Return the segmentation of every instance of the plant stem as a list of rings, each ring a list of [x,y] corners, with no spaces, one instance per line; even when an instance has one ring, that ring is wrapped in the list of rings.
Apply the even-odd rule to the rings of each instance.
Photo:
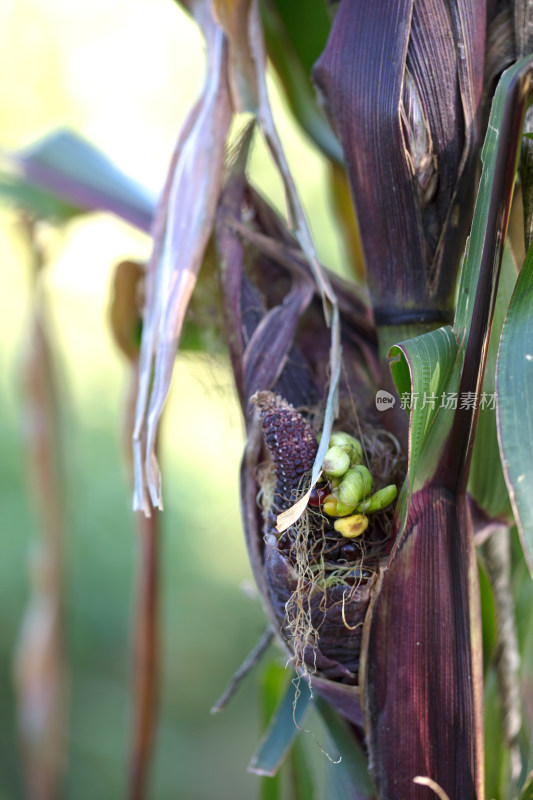
[[[59,394],[55,380],[53,357],[46,311],[46,300],[42,277],[46,262],[46,253],[38,234],[37,224],[33,219],[23,218],[23,229],[31,252],[31,312],[28,324],[28,340],[24,356],[23,383],[24,417],[29,491],[34,507],[37,534],[31,543],[30,560],[30,593],[16,648],[14,668],[14,679],[18,695],[17,715],[26,790],[29,800],[53,800],[59,796],[61,780],[65,770],[68,720],[67,665],[64,642],[64,581],[63,577],[64,513],[60,452],[61,448],[58,403]]]
[[[518,739],[522,721],[520,687],[518,674],[520,661],[511,582],[511,560],[509,530],[508,526],[502,525],[493,532],[483,546],[483,551],[487,571],[493,591],[496,616],[497,637],[494,658],[502,712],[502,723],[505,742],[510,752],[511,787],[510,796],[515,798],[518,793],[518,782],[521,770],[521,757]]]
[[[147,517],[142,513],[136,513],[139,527],[140,561],[139,567],[137,607],[135,619],[134,682],[134,714],[133,735],[130,765],[130,800],[141,800],[145,797],[150,758],[154,741],[157,716],[159,630],[158,616],[159,600],[158,594],[159,562],[159,515],[153,508],[151,516]]]

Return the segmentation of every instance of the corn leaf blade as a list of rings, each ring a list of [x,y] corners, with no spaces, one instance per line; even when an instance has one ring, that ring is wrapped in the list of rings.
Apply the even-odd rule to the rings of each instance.
[[[25,150],[7,156],[6,164],[12,172],[11,181],[15,180],[19,186],[19,197],[40,211],[46,196],[50,205],[54,201],[50,210],[61,217],[96,210],[110,211],[144,231],[149,233],[155,208],[155,197],[145,188],[118,169],[115,164],[94,146],[73,132],[66,130],[56,130]]]
[[[330,782],[328,796],[331,800],[363,800],[374,797],[374,789],[369,775],[367,758],[361,746],[347,725],[326,701],[318,697],[317,702],[317,708],[326,726],[331,740],[335,748],[334,756],[338,753],[340,760],[329,764],[329,772]]]
[[[393,347],[389,353],[391,360],[391,370],[401,400],[410,404],[409,449],[408,486],[412,488],[418,474],[417,469],[427,435],[438,412],[443,393],[450,391],[451,377],[456,363],[458,347],[451,327],[446,326]],[[399,511],[404,514],[406,510],[405,503],[407,498],[404,491]]]
[[[530,772],[528,775],[519,795],[519,800],[533,800],[533,772]]]
[[[478,401],[481,405],[478,419],[469,478],[468,491],[478,506],[489,519],[504,518],[512,521],[513,514],[501,463],[499,445],[497,435],[496,406],[496,372],[498,349],[505,314],[508,307],[516,279],[515,265],[509,246],[504,248],[498,294],[493,321],[482,394]]]
[[[40,188],[27,181],[20,175],[14,175],[1,171],[0,176],[0,200],[7,205],[12,206],[19,210],[23,211],[37,219],[45,219],[57,223],[65,222],[83,213],[82,209],[66,202],[53,193]]]
[[[530,489],[533,484],[533,465],[531,459],[533,444],[533,422],[527,412],[533,402],[533,315],[531,311],[533,304],[533,251],[530,249],[513,294],[502,333],[498,358],[497,385],[498,427],[505,476],[525,556],[531,571],[533,570],[533,497]]]
[[[288,764],[290,777],[290,781],[294,795],[294,800],[316,800],[316,795],[314,777],[302,738],[298,736],[293,743],[290,756],[290,760]]]
[[[268,54],[280,79],[292,112],[304,130],[323,151],[328,157],[337,162],[342,163],[343,157],[342,149],[317,101],[310,79],[311,66],[323,48],[329,28],[329,21],[324,4],[320,1],[311,3],[313,9],[309,8],[309,2],[304,3],[284,2],[272,0],[262,0],[261,5],[261,15]],[[306,35],[301,37],[301,31],[304,26]],[[300,51],[303,44],[306,52]]]
[[[307,683],[303,680],[291,682],[280,702],[258,747],[249,764],[248,771],[261,775],[273,777],[283,762],[301,728],[312,700],[311,692]]]
[[[267,728],[275,712],[281,697],[287,686],[287,672],[276,661],[272,661],[262,671],[260,678],[260,715],[263,728]],[[261,776],[259,795],[260,800],[282,800],[282,774],[279,770],[274,777]]]

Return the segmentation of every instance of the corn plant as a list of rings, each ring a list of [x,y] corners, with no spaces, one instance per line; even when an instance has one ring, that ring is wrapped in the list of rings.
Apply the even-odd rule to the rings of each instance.
[[[533,796],[530,763],[531,712],[523,714],[530,692],[530,575],[533,561],[531,415],[532,167],[528,108],[533,70],[533,11],[527,2],[491,4],[474,0],[376,2],[292,3],[284,0],[184,1],[205,36],[208,64],[204,89],[183,127],[158,206],[152,210],[106,165],[80,175],[75,168],[90,152],[83,147],[69,163],[66,138],[56,140],[52,160],[49,147],[15,158],[19,180],[6,187],[24,206],[43,214],[43,197],[84,209],[104,206],[146,229],[152,216],[153,252],[147,269],[125,263],[117,274],[114,326],[117,340],[131,360],[135,389],[130,399],[134,501],[146,549],[139,612],[139,674],[130,796],[142,797],[155,719],[157,520],[163,505],[157,449],[159,427],[182,331],[214,326],[224,338],[248,435],[240,475],[244,535],[267,620],[267,631],[214,709],[221,710],[236,685],[276,637],[292,676],[249,767],[263,777],[262,797],[282,797],[277,771],[290,768],[295,797],[316,797],[300,740],[306,712],[314,703],[328,731],[328,797],[476,800]],[[295,117],[326,158],[339,225],[353,269],[353,280],[345,280],[321,265],[272,114],[266,78],[267,55],[278,74]],[[286,191],[286,218],[274,210],[254,184],[248,156],[255,137],[263,137]],[[216,294],[220,314],[206,315],[206,299]],[[144,311],[137,307],[139,283],[144,287]],[[265,696],[275,695],[266,675]]]

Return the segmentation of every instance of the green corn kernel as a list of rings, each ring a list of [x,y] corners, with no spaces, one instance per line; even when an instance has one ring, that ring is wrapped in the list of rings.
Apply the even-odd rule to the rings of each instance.
[[[337,499],[337,503],[336,516],[339,517],[344,517],[351,514],[355,511],[355,505],[348,505]]]
[[[340,477],[347,471],[350,465],[350,457],[340,446],[334,446],[329,448],[324,459],[322,467],[325,474],[330,477]]]
[[[393,502],[397,495],[397,487],[394,485],[388,485],[375,493],[368,498],[357,505],[357,511],[361,512],[370,513],[383,509]]]
[[[373,479],[371,474],[368,468],[362,464],[354,467],[353,469],[359,473],[363,477],[364,485],[364,495],[366,496],[371,492],[373,484]]]
[[[362,465],[348,469],[337,488],[333,489],[333,493],[338,500],[348,506],[357,506],[371,491],[373,482],[369,470]]]
[[[337,431],[333,433],[330,439],[330,446],[339,446],[346,451],[350,458],[350,462],[352,466],[362,463],[363,459],[363,448],[361,442],[346,432]]]

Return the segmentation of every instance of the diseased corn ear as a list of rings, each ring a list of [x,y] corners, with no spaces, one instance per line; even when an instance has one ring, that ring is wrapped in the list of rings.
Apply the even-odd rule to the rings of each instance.
[[[291,532],[279,537],[275,527],[278,512],[292,504],[317,452],[316,427],[323,411],[323,398],[328,385],[330,336],[323,317],[320,292],[302,250],[274,210],[248,185],[245,175],[246,149],[250,139],[243,137],[243,149],[230,171],[217,211],[216,237],[226,309],[226,336],[247,427],[247,444],[241,472],[241,493],[244,530],[252,568],[268,617],[298,669],[312,673],[312,686],[355,724],[362,724],[357,677],[361,631],[373,573],[364,568],[358,574],[361,585],[327,587],[327,621],[324,617],[324,594],[318,590],[310,596],[311,627],[320,626],[319,642],[305,636],[293,636],[285,627],[287,621],[285,605],[294,595],[297,572],[281,542],[290,538]],[[357,408],[363,420],[367,408],[372,408],[378,365],[375,336],[368,308],[356,291],[331,273],[327,273],[340,303],[344,367],[340,384],[341,407]],[[376,541],[383,542],[380,529],[376,534]],[[333,520],[324,522],[333,532]],[[248,402],[256,391],[255,404]],[[356,440],[349,436],[351,448]],[[350,429],[356,431],[355,420]]]
[[[436,322],[446,319],[452,308],[457,271],[471,217],[480,134],[486,12],[484,0],[399,0],[395,3],[342,0],[325,51],[314,68],[314,78],[344,149],[355,209],[360,228],[370,290],[377,325],[419,321]]]

